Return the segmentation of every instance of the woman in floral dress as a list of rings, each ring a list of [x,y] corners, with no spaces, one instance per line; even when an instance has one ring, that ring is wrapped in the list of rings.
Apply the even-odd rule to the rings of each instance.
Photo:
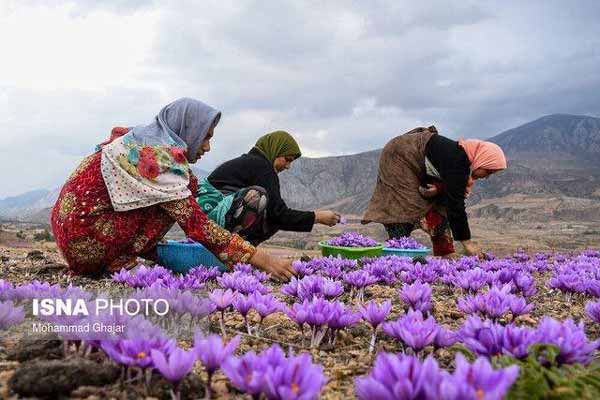
[[[128,128],[114,128],[109,139],[97,147],[96,152],[85,158],[64,185],[51,214],[52,229],[58,246],[72,271],[78,274],[95,275],[130,267],[136,264],[136,257],[154,260],[156,256],[156,245],[176,222],[188,237],[203,244],[227,266],[240,262],[247,262],[282,279],[290,278],[292,271],[290,261],[271,256],[209,220],[200,208],[193,195],[197,192],[198,183],[189,166],[210,150],[210,142],[221,113],[196,99],[182,98],[164,107],[150,124]]]

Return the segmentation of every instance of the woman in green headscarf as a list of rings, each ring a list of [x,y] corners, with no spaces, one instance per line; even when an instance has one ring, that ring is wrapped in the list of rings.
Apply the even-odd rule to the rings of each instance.
[[[276,131],[260,137],[255,145],[248,153],[224,163],[218,167],[205,179],[201,182],[197,197],[197,201],[211,219],[232,232],[236,233],[256,245],[268,239],[279,230],[310,232],[316,222],[333,227],[340,221],[340,215],[329,210],[311,211],[300,211],[289,208],[281,197],[278,173],[290,168],[292,162],[301,156],[301,151],[295,139],[286,131]]]

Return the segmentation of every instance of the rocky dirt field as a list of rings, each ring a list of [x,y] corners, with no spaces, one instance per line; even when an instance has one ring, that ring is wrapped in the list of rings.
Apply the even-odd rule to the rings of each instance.
[[[60,341],[50,336],[47,341],[28,342],[15,335],[5,333],[1,336],[0,359],[0,397],[12,399],[31,397],[45,393],[50,398],[104,399],[169,398],[168,384],[157,377],[150,388],[137,384],[124,384],[120,370],[100,353],[96,353],[85,359],[71,352],[66,358]],[[240,335],[243,341],[237,352],[263,349],[277,342],[286,350],[311,352],[314,362],[322,365],[329,380],[320,397],[326,399],[354,398],[353,379],[366,373],[373,366],[374,356],[368,352],[370,329],[366,324],[360,324],[342,332],[335,346],[322,346],[318,349],[310,349],[301,340],[297,326],[286,316],[278,314],[266,318],[263,337],[246,334],[243,321],[237,314],[228,313],[226,320],[227,336]],[[0,235],[0,278],[18,284],[37,280],[64,285],[72,284],[88,289],[100,289],[116,284],[108,277],[94,280],[69,275],[53,243],[31,241],[36,227],[19,227],[4,225]],[[552,225],[539,229],[534,226],[512,229],[508,226],[476,224],[475,236],[485,238],[486,248],[499,254],[512,252],[519,247],[531,252],[538,250],[571,250],[588,246],[591,242],[582,232],[590,228],[583,225],[551,231]],[[569,298],[559,291],[550,289],[547,283],[548,273],[536,275],[537,293],[531,299],[536,305],[534,311],[517,319],[521,325],[534,326],[544,314],[559,319],[572,318],[586,321],[586,329],[591,340],[600,337],[600,329],[583,316],[586,298],[577,295]],[[452,329],[458,328],[466,317],[456,307],[459,292],[437,284],[433,286],[433,315],[438,323]],[[302,254],[316,255],[314,243],[322,238],[339,233],[340,229],[330,231],[320,230],[308,238],[297,235],[279,235],[269,245],[277,253],[296,257]],[[402,308],[396,287],[374,285],[366,289],[365,300],[391,300],[393,305],[391,319],[395,319],[401,312]],[[203,398],[206,373],[198,366],[196,372],[183,383],[183,398]],[[225,399],[242,397],[219,372],[213,383],[215,397]],[[378,339],[378,351],[398,352],[402,349],[396,340],[381,334]],[[454,357],[455,349],[441,349],[436,351],[436,357],[442,366],[450,366]],[[290,240],[306,240],[306,249],[289,249]],[[213,331],[218,332],[218,316],[212,316],[210,321]],[[366,229],[375,237],[382,237],[375,226]],[[341,298],[350,304],[349,298]],[[17,237],[17,231],[24,232]],[[191,344],[184,341],[183,346]]]

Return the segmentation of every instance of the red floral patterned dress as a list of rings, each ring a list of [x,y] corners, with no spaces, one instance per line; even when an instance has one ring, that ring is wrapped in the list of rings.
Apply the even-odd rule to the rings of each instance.
[[[52,211],[51,218],[52,228],[59,248],[72,271],[78,274],[98,274],[107,270],[114,271],[135,265],[137,256],[153,259],[156,246],[176,221],[188,237],[203,244],[228,266],[241,262],[247,262],[254,254],[256,249],[237,235],[229,232],[208,219],[197,203],[193,196],[179,200],[175,200],[133,210],[117,212],[112,207],[108,191],[101,172],[101,150],[85,158],[66,182]],[[197,179],[190,171],[190,181],[188,187],[192,193],[196,193],[198,184]]]

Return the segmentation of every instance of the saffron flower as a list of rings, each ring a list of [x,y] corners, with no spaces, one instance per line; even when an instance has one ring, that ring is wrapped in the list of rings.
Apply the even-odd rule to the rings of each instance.
[[[0,279],[0,301],[12,300],[13,296],[14,289],[14,285],[10,282],[3,279]]]
[[[264,319],[270,315],[284,310],[284,304],[272,295],[268,294],[264,295],[258,292],[256,292],[250,296],[253,306],[253,307],[259,315],[260,319],[259,324],[257,328],[257,332],[259,333]]]
[[[453,331],[442,326],[441,325],[434,339],[434,348],[438,349],[441,348],[449,347],[453,345],[458,341],[458,337],[457,333]]]
[[[219,335],[211,335],[207,337],[203,336],[201,333],[197,332],[194,337],[194,350],[198,359],[199,359],[205,368],[208,376],[207,388],[210,390],[213,374],[220,368],[224,361],[234,353],[240,342],[240,337],[236,336],[225,345]]]
[[[174,384],[174,397],[178,400],[181,398],[179,387],[180,382],[191,372],[196,361],[196,353],[192,350],[188,352],[178,347],[168,354],[166,354],[158,350],[151,350],[151,356],[155,367],[161,374],[161,375]]]
[[[224,315],[225,311],[230,308],[237,293],[232,291],[231,289],[224,290],[220,289],[215,289],[209,295],[209,299],[212,301],[216,308],[220,313],[220,326],[222,335],[225,336],[226,334],[225,330]]]
[[[407,346],[411,348],[417,353],[427,346],[433,344],[435,338],[439,331],[440,327],[432,316],[428,317],[427,319],[423,319],[423,314],[419,311],[409,311],[405,316],[396,321],[383,324],[383,329],[386,334],[395,338],[401,341]]]
[[[469,316],[460,329],[458,333],[460,341],[472,351],[481,356],[491,357],[500,354],[502,350],[503,343],[504,327],[489,320],[482,321],[478,316]]]
[[[263,390],[265,384],[264,375],[268,366],[263,358],[251,351],[240,357],[230,357],[225,360],[221,367],[222,371],[236,388],[246,394],[251,395],[253,399],[258,399]]]
[[[422,363],[417,357],[401,354],[379,353],[376,358],[373,368],[368,376],[355,378],[355,389],[356,397],[360,400],[387,399],[409,400],[416,399],[434,399],[439,390],[438,388],[442,381],[448,374],[439,368],[437,361],[430,355]]]
[[[242,315],[245,324],[247,329],[247,333],[251,335],[249,322],[247,317],[250,310],[254,307],[254,303],[251,297],[239,294],[235,297],[233,301],[233,305],[234,309]]]
[[[356,294],[356,298],[358,302],[362,303],[364,298],[364,289],[369,286],[377,282],[378,278],[372,275],[368,271],[362,270],[358,270],[343,274],[344,283],[345,282],[352,287]]]
[[[406,304],[409,309],[418,310],[424,313],[430,312],[432,307],[431,302],[432,289],[430,285],[421,283],[420,281],[417,281],[410,285],[404,285],[399,294],[402,301]]]
[[[586,305],[585,309],[587,316],[595,322],[600,324],[600,302],[588,302]]]
[[[561,322],[549,317],[544,317],[537,327],[536,334],[536,342],[551,344],[557,346],[560,352],[556,359],[559,364],[586,363],[592,360],[592,355],[600,344],[600,340],[589,341],[586,335],[583,323],[575,324],[571,318]]]
[[[127,338],[116,340],[101,340],[100,346],[108,356],[116,362],[123,365],[144,368],[148,368],[154,366],[151,354],[152,350],[156,350],[163,354],[169,354],[175,349],[176,345],[175,340],[161,337],[155,338]]]
[[[474,399],[499,400],[504,399],[509,390],[517,379],[519,374],[519,367],[515,365],[495,370],[486,358],[480,357],[470,365],[461,353],[457,353],[455,361],[456,367],[455,371],[450,377],[446,377],[442,385],[444,392],[443,399],[453,400]]]
[[[0,301],[0,329],[6,329],[11,326],[19,324],[23,321],[25,316],[24,312],[23,307],[19,306],[14,306],[13,301]]]
[[[327,381],[320,366],[313,364],[308,354],[303,354],[286,358],[278,344],[257,355],[250,351],[240,358],[231,357],[226,360],[222,367],[223,371],[236,388],[258,400],[262,393],[269,399],[277,400],[282,399],[305,399],[309,400],[317,399],[322,388]]]
[[[322,388],[327,382],[323,372],[323,367],[319,365],[313,364],[309,354],[305,353],[296,356],[291,356],[284,362],[270,368],[265,376],[265,381],[264,392],[268,400],[310,400],[319,398],[319,394]]]
[[[338,331],[354,325],[360,321],[361,317],[360,313],[355,312],[350,308],[345,306],[343,302],[338,301],[331,304],[331,316],[328,320],[327,325],[330,331],[330,343],[335,344],[336,336]]]
[[[363,319],[371,325],[372,329],[372,334],[369,346],[369,351],[371,354],[374,350],[376,339],[376,334],[377,328],[380,324],[384,322],[386,318],[389,314],[392,306],[390,300],[384,302],[380,305],[373,301],[368,302],[358,309]]]
[[[534,343],[536,339],[535,335],[536,333],[534,329],[527,327],[521,327],[510,324],[503,328],[503,337],[502,344],[503,352],[519,359],[523,359],[527,358],[529,346]]]

